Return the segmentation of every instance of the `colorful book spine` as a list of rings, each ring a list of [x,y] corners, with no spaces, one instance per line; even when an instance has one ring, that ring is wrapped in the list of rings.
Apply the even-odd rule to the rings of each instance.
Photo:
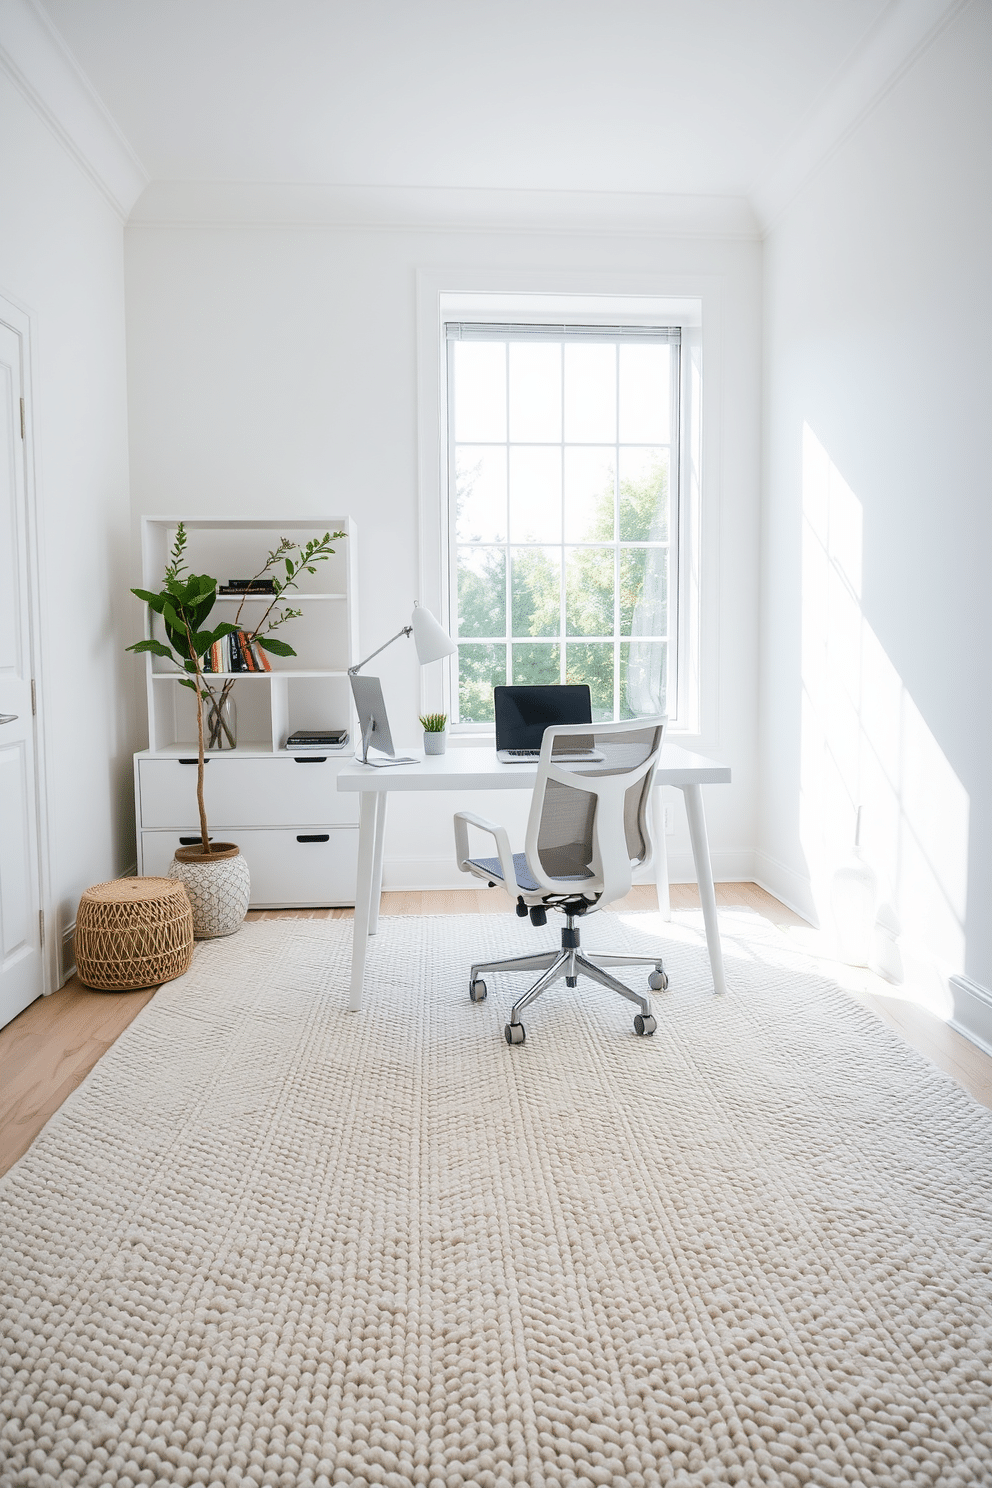
[[[272,668],[265,649],[256,642],[253,647],[253,651],[260,671],[271,672]]]
[[[260,670],[256,661],[246,632],[241,629],[237,634],[239,648],[244,665],[244,670],[250,672],[256,672]]]

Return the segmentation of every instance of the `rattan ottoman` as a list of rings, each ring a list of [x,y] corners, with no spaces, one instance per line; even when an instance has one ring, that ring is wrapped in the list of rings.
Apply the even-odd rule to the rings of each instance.
[[[74,948],[77,976],[86,986],[102,990],[125,991],[164,983],[181,975],[189,968],[193,951],[193,911],[185,887],[176,880],[159,877],[135,877],[94,885],[82,894],[77,913]]]

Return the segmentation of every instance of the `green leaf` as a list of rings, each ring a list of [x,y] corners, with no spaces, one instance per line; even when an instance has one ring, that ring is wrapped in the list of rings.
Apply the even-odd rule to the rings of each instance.
[[[292,578],[294,571],[293,565],[290,559],[286,557],[285,562],[285,566],[288,577]]]
[[[295,656],[297,654],[293,648],[281,640],[271,637],[257,637],[258,644],[271,653],[278,656],[285,657]]]
[[[179,678],[179,684],[197,693],[197,687],[195,682],[186,678]]]
[[[147,639],[134,644],[124,649],[134,652],[150,652],[156,655],[165,657],[172,660],[177,660],[169,648],[156,639]]]
[[[158,613],[161,613],[165,602],[165,596],[161,594],[154,594],[148,591],[135,588],[130,591],[139,598],[149,604],[152,609]]]

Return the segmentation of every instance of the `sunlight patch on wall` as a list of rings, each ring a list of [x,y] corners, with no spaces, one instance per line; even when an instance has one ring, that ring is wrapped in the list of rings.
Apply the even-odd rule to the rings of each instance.
[[[858,805],[863,807],[861,848],[879,879],[880,901],[892,904],[902,924],[903,943],[935,965],[942,978],[964,968],[969,798],[861,610],[863,508],[809,425],[803,427],[801,836],[821,926],[831,926],[830,885],[833,873],[851,854]]]

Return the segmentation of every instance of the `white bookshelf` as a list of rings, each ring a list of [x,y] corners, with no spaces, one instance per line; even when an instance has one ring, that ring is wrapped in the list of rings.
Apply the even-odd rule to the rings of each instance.
[[[298,652],[293,658],[269,655],[270,672],[207,674],[209,685],[233,679],[232,695],[237,709],[237,749],[209,752],[204,794],[213,838],[236,841],[250,864],[253,908],[353,904],[357,840],[357,809],[335,789],[337,772],[353,755],[355,745],[317,757],[287,752],[286,739],[300,728],[346,728],[353,735],[353,709],[347,669],[357,655],[357,534],[351,517],[293,518],[226,518],[163,516],[142,520],[142,588],[158,592],[180,520],[187,530],[186,572],[211,574],[220,583],[254,576],[283,536],[300,545],[327,532],[344,531],[331,558],[319,564],[278,602],[303,612],[275,632]],[[139,874],[164,874],[176,848],[198,834],[195,794],[196,708],[194,693],[179,684],[182,674],[167,659],[144,653],[149,747],[134,758]],[[206,625],[240,616],[241,628],[253,630],[272,596],[219,595]],[[159,617],[146,610],[146,635],[161,638]]]

